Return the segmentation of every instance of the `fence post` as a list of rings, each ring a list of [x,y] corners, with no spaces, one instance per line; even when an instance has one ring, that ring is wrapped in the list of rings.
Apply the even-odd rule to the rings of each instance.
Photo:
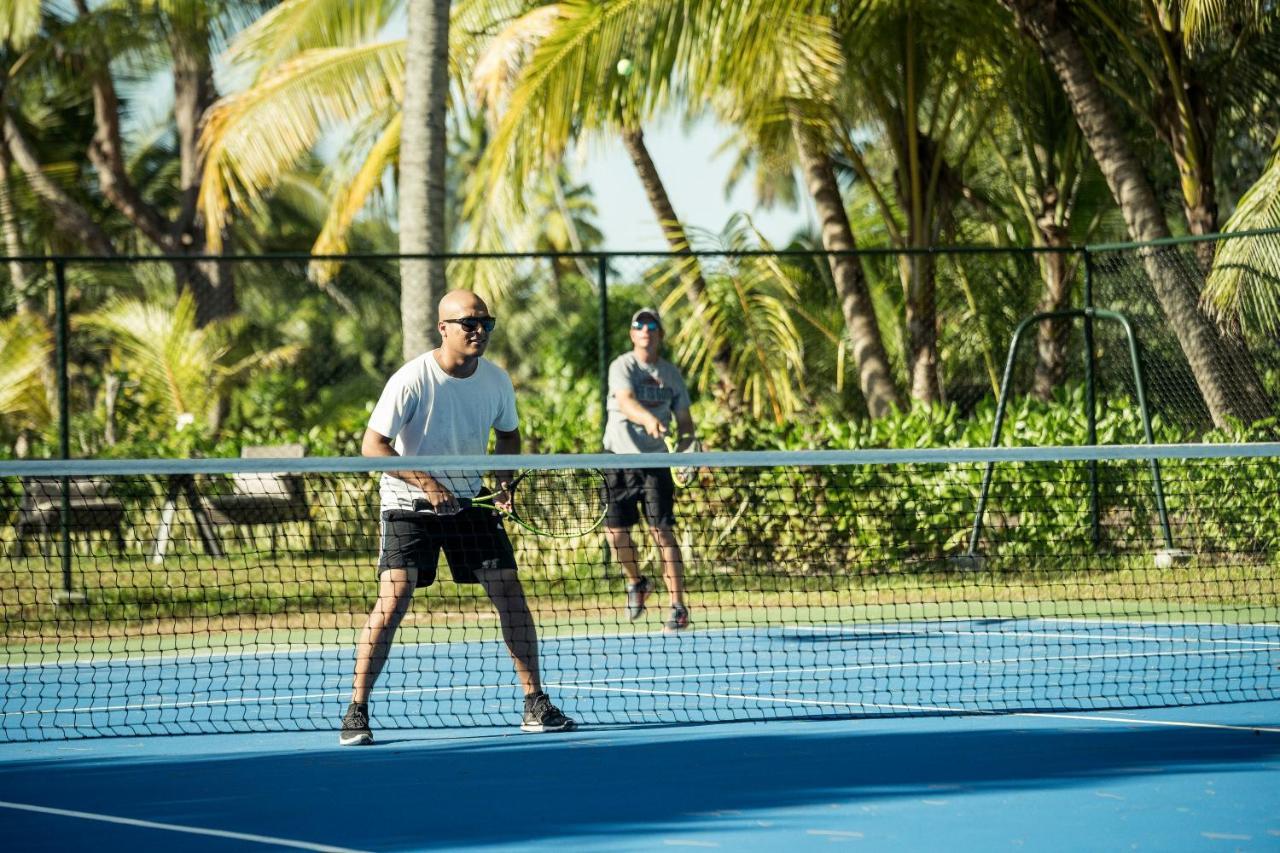
[[[597,268],[599,303],[598,332],[597,336],[601,415],[601,435],[607,424],[608,374],[608,326],[609,320],[607,287],[608,267],[608,258],[605,254],[597,257]]]
[[[70,459],[70,417],[69,394],[67,290],[65,258],[56,258],[54,262],[55,296],[55,331],[57,386],[59,426],[59,457],[63,460]],[[85,599],[84,595],[72,589],[71,514],[70,477],[64,474],[60,483],[60,555],[62,578],[62,590],[55,595],[55,603],[62,604],[82,603]]]
[[[1083,323],[1085,371],[1086,444],[1094,447],[1097,443],[1096,387],[1095,382],[1096,355],[1093,320],[1093,263],[1091,251],[1087,245],[1082,248],[1084,259],[1084,291],[1083,298],[1084,316]],[[1097,460],[1089,460],[1087,464],[1089,481],[1090,511],[1093,545],[1096,552],[1101,544],[1100,503]]]

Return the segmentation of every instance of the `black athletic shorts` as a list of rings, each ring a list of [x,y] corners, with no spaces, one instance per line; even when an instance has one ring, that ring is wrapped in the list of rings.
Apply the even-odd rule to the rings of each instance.
[[[483,569],[516,569],[513,547],[504,529],[500,515],[492,508],[468,506],[456,515],[445,516],[402,510],[383,511],[381,518],[381,546],[378,566],[380,574],[385,569],[413,569],[417,571],[417,587],[424,588],[431,585],[436,577],[440,551],[444,551],[454,582],[467,584],[478,583],[476,572]]]
[[[670,470],[666,468],[650,469],[609,469],[604,471],[606,513],[604,526],[612,528],[629,528],[639,522],[641,504],[644,514],[651,527],[669,529],[675,525],[674,500],[674,483]]]

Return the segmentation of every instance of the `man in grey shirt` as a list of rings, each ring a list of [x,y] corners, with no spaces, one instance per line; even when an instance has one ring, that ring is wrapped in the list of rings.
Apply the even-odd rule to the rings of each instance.
[[[674,415],[682,444],[694,436],[695,426],[691,416],[689,395],[679,368],[660,356],[665,331],[655,308],[642,308],[630,319],[632,351],[615,358],[610,367],[604,450],[613,453],[667,453],[666,438]],[[649,579],[640,575],[631,530],[639,521],[641,505],[660,555],[671,608],[663,630],[673,634],[689,626],[689,613],[684,598],[683,559],[674,531],[674,482],[669,468],[607,470],[605,474],[607,484],[606,535],[627,579],[627,608],[629,620],[640,618],[651,589]]]

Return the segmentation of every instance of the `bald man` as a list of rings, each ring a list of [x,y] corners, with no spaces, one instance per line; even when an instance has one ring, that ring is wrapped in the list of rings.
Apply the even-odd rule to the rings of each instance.
[[[368,700],[415,590],[432,585],[442,549],[455,583],[479,583],[497,610],[504,640],[525,694],[522,730],[529,732],[571,731],[577,725],[550,702],[540,683],[536,629],[518,576],[514,553],[498,512],[466,502],[484,489],[478,472],[433,472],[405,470],[385,473],[381,481],[381,539],[378,598],[358,642],[351,704],[341,724],[340,745],[372,744]],[[364,457],[485,455],[491,428],[496,433],[495,454],[519,454],[521,445],[514,389],[507,373],[483,357],[496,322],[483,301],[470,291],[450,291],[440,302],[438,311],[441,346],[406,363],[388,382],[372,414],[361,445]],[[498,502],[505,501],[510,473],[500,476]]]

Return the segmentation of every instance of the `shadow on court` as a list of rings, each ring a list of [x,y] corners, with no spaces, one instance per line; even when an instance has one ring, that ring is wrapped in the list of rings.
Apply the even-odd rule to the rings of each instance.
[[[315,749],[268,753],[199,755],[178,760],[157,755],[160,738],[148,742],[135,758],[22,760],[0,763],[0,799],[132,818],[305,840],[354,848],[385,850],[504,845],[557,836],[567,845],[608,835],[623,840],[676,832],[687,838],[714,831],[707,818],[715,815],[719,829],[767,816],[771,810],[951,792],[1028,791],[1089,785],[1129,777],[1252,770],[1280,756],[1280,736],[1239,731],[1140,728],[1117,730],[1023,727],[1004,722],[979,730],[892,732],[853,722],[840,727],[785,723],[752,727],[593,731],[574,735],[409,740],[361,749],[332,748],[329,734],[315,735]],[[141,830],[9,811],[0,815],[8,839],[22,839],[17,850],[66,849],[69,842],[93,838],[99,850],[138,841]],[[176,838],[179,847],[202,847],[203,838]]]

